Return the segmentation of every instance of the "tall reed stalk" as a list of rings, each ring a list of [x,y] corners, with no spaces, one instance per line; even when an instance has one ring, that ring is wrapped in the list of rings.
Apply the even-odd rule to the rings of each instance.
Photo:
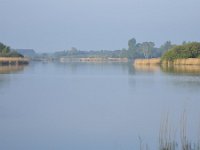
[[[175,136],[171,136],[174,134],[171,134],[176,132],[174,131],[170,125],[169,120],[169,115],[167,114],[166,118],[164,118],[162,122],[161,121],[159,136],[159,150],[175,150],[176,148],[175,134],[173,135]]]
[[[187,137],[187,120],[186,111],[184,111],[181,117],[180,126],[180,134],[181,144],[182,150],[192,150],[192,146],[191,141],[190,143]]]
[[[163,119],[160,126],[159,137],[159,150],[200,150],[200,125],[199,128],[198,137],[197,142],[192,142],[192,141],[188,139],[187,128],[187,124],[188,120],[187,119],[187,115],[186,111],[184,111],[181,116],[180,123],[180,144],[178,144],[176,137],[176,133],[174,129],[171,126],[169,121],[169,117],[168,113],[167,116],[163,118]]]

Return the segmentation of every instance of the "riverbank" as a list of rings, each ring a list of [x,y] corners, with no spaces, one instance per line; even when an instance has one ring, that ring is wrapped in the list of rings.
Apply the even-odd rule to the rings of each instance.
[[[0,65],[15,65],[28,64],[29,63],[29,59],[28,58],[14,57],[0,57]]]
[[[185,59],[176,59],[173,61],[162,61],[162,64],[171,65],[200,65],[200,58],[189,58]]]
[[[161,59],[159,58],[153,58],[151,59],[137,59],[134,61],[134,65],[200,65],[200,58],[194,58],[180,59],[176,59],[172,61],[161,61]]]

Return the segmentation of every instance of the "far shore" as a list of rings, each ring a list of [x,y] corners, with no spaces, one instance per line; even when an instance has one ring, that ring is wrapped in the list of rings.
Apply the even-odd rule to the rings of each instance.
[[[78,58],[68,58],[62,57],[64,58],[60,58],[60,62],[128,62],[128,58],[109,58],[95,57]]]

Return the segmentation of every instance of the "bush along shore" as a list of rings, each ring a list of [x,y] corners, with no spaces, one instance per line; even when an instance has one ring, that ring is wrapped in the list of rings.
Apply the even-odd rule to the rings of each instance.
[[[0,65],[16,65],[27,64],[29,63],[29,59],[28,58],[24,58],[24,56],[15,51],[11,50],[9,46],[7,46],[2,43],[0,43]]]
[[[200,65],[200,43],[196,42],[192,42],[192,43],[185,44],[180,46],[176,46],[164,53],[161,58],[141,59],[136,59],[134,62],[135,65],[171,65]]]

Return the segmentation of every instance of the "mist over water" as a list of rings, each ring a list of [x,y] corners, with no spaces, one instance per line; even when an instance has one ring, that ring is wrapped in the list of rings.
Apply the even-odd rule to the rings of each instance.
[[[151,149],[156,149],[158,146],[158,138],[161,121],[168,112],[172,127],[177,131],[177,138],[179,137],[179,133],[180,118],[183,111],[186,110],[188,121],[188,136],[193,140],[197,139],[200,121],[199,116],[200,112],[199,108],[200,104],[200,78],[198,68],[190,69],[188,72],[186,68],[177,70],[176,68],[142,67],[137,67],[124,63],[60,63],[31,63],[28,67],[10,68],[4,68],[0,67],[0,149],[11,150],[42,150],[57,149],[64,150],[68,149],[73,150],[117,150],[124,149],[126,150],[139,149],[139,135],[143,140],[143,142],[148,144]]]

